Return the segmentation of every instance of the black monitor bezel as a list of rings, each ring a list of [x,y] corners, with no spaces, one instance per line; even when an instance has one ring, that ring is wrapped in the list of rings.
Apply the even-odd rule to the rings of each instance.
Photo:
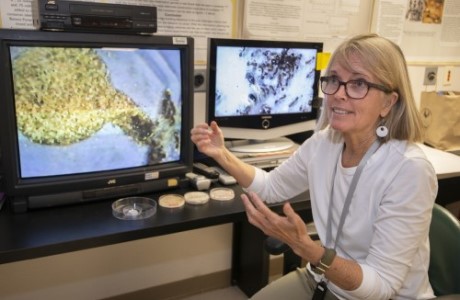
[[[98,33],[54,32],[30,30],[0,29],[0,71],[3,78],[0,78],[0,104],[2,108],[0,112],[1,172],[3,173],[2,188],[6,193],[8,197],[32,197],[42,195],[50,195],[72,191],[81,191],[119,187],[146,182],[146,173],[154,173],[159,175],[152,180],[166,179],[172,177],[180,177],[191,170],[193,162],[193,146],[189,137],[189,132],[193,125],[193,95],[194,42],[192,37],[184,37],[137,35],[121,35]],[[19,155],[17,143],[17,131],[15,118],[14,95],[10,61],[8,47],[12,45],[37,45],[110,47],[179,49],[181,53],[181,67],[183,72],[182,91],[182,113],[181,154],[180,161],[156,165],[90,173],[32,178],[21,178],[19,170]]]

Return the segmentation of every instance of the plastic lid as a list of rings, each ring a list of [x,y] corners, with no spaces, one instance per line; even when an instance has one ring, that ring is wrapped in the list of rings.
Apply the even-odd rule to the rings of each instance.
[[[157,203],[152,199],[144,197],[129,197],[125,198],[122,198],[113,202],[112,205],[112,212],[115,217],[122,220],[139,220],[151,217],[156,213],[157,209]]]

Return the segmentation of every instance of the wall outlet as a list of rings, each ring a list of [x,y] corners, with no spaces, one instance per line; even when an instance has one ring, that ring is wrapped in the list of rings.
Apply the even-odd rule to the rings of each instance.
[[[207,83],[206,82],[206,70],[204,69],[195,69],[194,72],[194,92],[205,92],[206,90]]]
[[[428,67],[426,68],[425,69],[424,82],[423,84],[428,86],[429,85],[436,85],[437,77],[438,67]]]
[[[442,82],[443,86],[449,86],[452,84],[453,70],[454,69],[453,66],[445,66],[444,68],[443,66]]]

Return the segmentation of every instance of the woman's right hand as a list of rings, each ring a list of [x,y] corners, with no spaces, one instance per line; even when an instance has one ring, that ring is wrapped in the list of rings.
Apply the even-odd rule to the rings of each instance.
[[[205,123],[199,124],[191,130],[191,138],[192,142],[196,145],[199,151],[204,154],[215,159],[221,155],[225,149],[224,138],[223,134],[221,130],[215,121],[212,121],[209,126]]]

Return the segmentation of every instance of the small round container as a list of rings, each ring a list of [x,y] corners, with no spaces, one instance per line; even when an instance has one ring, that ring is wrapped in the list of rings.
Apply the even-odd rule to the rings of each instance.
[[[208,203],[209,199],[209,194],[205,192],[197,191],[191,191],[193,192],[188,192],[184,194],[185,201],[187,204],[196,205],[202,205]]]
[[[166,195],[162,195],[159,199],[159,203],[160,207],[170,209],[174,209],[183,207],[185,203],[185,200],[183,196],[178,194],[164,194]]]
[[[223,201],[227,201],[232,200],[235,198],[235,194],[233,190],[229,188],[215,188],[210,191],[210,198],[214,200]]]
[[[144,197],[128,197],[126,198],[122,198],[113,202],[112,205],[112,212],[115,217],[122,220],[139,220],[148,218],[152,216],[156,213],[157,209],[157,203],[152,199]]]

